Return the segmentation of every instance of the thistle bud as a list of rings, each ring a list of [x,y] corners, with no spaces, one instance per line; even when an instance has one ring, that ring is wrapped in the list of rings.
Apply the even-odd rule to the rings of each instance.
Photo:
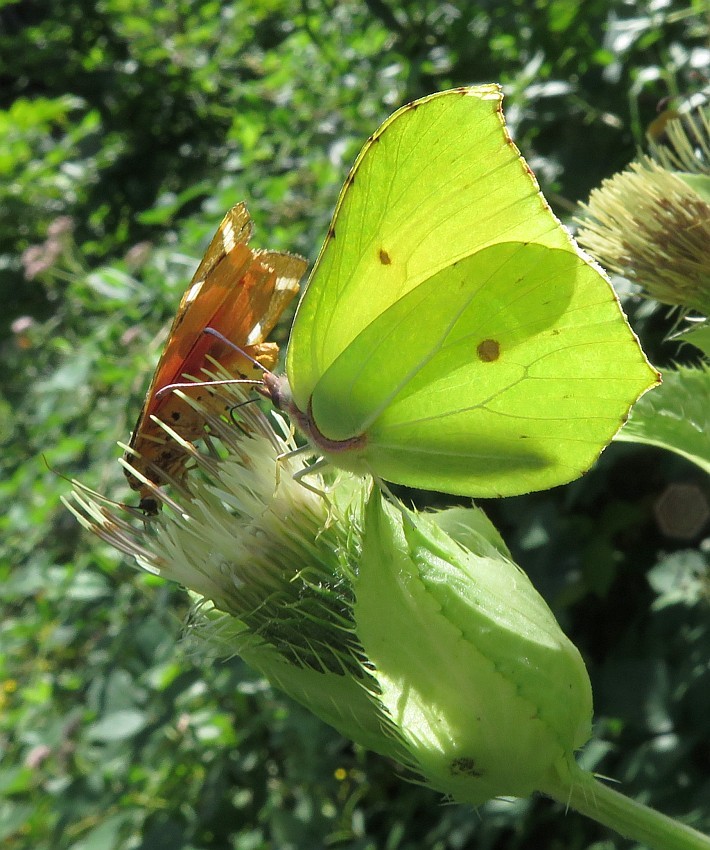
[[[575,770],[573,754],[590,736],[592,703],[590,684],[582,659],[524,573],[480,529],[482,514],[474,510],[456,512],[456,539],[441,528],[455,526],[445,514],[416,515],[385,502],[375,490],[366,507],[362,553],[354,584],[356,633],[377,689],[371,694],[392,733],[400,740],[410,767],[431,785],[458,801],[477,804],[499,795],[523,796],[563,783]]]

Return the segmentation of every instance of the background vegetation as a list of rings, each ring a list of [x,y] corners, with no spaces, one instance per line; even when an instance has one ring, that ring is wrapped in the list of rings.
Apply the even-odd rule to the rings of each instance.
[[[435,793],[400,782],[391,763],[355,748],[271,688],[236,659],[213,665],[188,657],[178,641],[188,604],[183,592],[147,577],[82,532],[58,501],[72,476],[115,498],[127,498],[115,440],[128,439],[170,318],[207,239],[230,204],[245,198],[256,222],[258,246],[294,250],[314,259],[341,183],[362,141],[398,104],[461,83],[501,81],[511,130],[559,215],[565,219],[600,180],[630,161],[664,98],[699,90],[709,63],[707,0],[550,0],[546,1],[332,0],[98,0],[0,0],[0,284],[2,339],[0,527],[0,841],[6,848],[201,848],[438,848],[623,848],[628,843],[544,800],[489,803],[479,811],[443,806]],[[659,451],[615,444],[584,480],[554,491],[483,505],[587,659],[595,692],[596,736],[581,756],[589,767],[620,782],[623,791],[705,830],[710,829],[710,641],[707,599],[707,484],[687,462]],[[624,304],[656,366],[687,356],[663,340],[668,314],[628,300]]]

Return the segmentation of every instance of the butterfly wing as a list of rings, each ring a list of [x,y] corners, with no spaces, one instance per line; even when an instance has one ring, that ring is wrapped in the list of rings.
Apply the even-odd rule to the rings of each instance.
[[[360,331],[398,299],[437,272],[491,244],[503,240],[537,242],[554,247],[570,247],[569,238],[543,198],[535,180],[506,131],[501,109],[502,93],[496,84],[437,93],[400,109],[366,142],[341,192],[329,231],[296,314],[287,355],[287,373],[295,404],[304,411],[320,376]]]
[[[306,268],[306,260],[297,256],[278,252],[254,251],[248,248],[252,227],[245,204],[238,204],[225,216],[181,301],[164,350],[156,368],[125,459],[149,480],[158,484],[170,480],[183,481],[186,473],[184,449],[150,417],[156,416],[168,424],[181,437],[192,442],[204,433],[204,420],[188,403],[172,392],[160,393],[161,389],[184,380],[185,375],[200,377],[212,358],[233,375],[258,379],[262,372],[232,347],[203,332],[207,326],[217,330],[270,370],[278,359],[278,345],[264,341],[297,291],[299,281]],[[185,394],[200,401],[209,411],[222,412],[226,407],[217,394],[204,387],[186,388]],[[129,485],[140,492],[144,509],[157,508],[150,489],[128,471]]]
[[[505,130],[497,85],[439,93],[398,110],[366,143],[342,191],[328,235],[296,314],[286,362],[295,418],[333,464],[405,484],[473,496],[508,495],[565,483],[586,470],[623,422],[632,402],[657,381],[622,313],[608,280],[580,253],[541,195],[536,181]]]
[[[576,254],[540,245],[505,243],[487,248],[424,282],[374,320],[327,370],[311,398],[311,416],[329,439],[345,441],[360,433],[366,436],[361,452],[330,454],[331,462],[411,486],[479,497],[513,495],[558,485],[576,478],[589,468],[625,420],[630,404],[656,377],[621,317],[612,289],[599,286],[600,273]]]

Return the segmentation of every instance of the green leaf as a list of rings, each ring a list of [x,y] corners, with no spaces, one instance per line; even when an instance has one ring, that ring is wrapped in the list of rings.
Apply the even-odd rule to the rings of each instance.
[[[289,410],[324,457],[337,466],[410,486],[472,496],[513,495],[572,481],[589,468],[626,418],[631,403],[657,380],[627,324],[609,282],[581,254],[552,213],[504,127],[499,87],[491,85],[443,92],[410,104],[388,119],[363,148],[341,194],[328,235],[296,315],[287,358],[287,374],[294,401]]]
[[[73,843],[74,850],[105,850],[105,848],[122,846],[122,838],[132,821],[131,815],[127,813],[107,815],[105,819],[78,840]]]
[[[160,197],[153,208],[145,211],[135,218],[144,225],[164,225],[173,221],[184,207],[195,199],[210,194],[212,187],[205,183],[188,187],[179,194],[167,193]]]
[[[674,338],[679,340],[683,340],[693,345],[702,351],[710,359],[710,324],[706,321],[698,324],[690,329],[678,335]]]
[[[671,553],[648,572],[648,580],[657,597],[653,606],[656,611],[668,606],[680,604],[689,606],[702,603],[707,595],[707,583],[708,559],[701,552],[691,550]]]
[[[710,367],[702,366],[696,368],[682,367],[664,373],[661,387],[643,397],[634,408],[629,420],[616,439],[629,442],[636,442],[658,446],[676,452],[710,474]]]
[[[106,715],[90,727],[87,732],[88,738],[93,741],[105,742],[126,740],[132,738],[147,725],[147,717],[144,712],[133,709],[122,709]]]
[[[134,295],[138,288],[137,283],[134,278],[117,268],[105,267],[89,274],[86,279],[87,284],[102,300],[123,302],[127,301]]]
[[[4,800],[0,802],[0,839],[3,840],[9,838],[11,842],[13,833],[19,832],[26,824],[34,809],[30,803],[18,804],[8,800]]]

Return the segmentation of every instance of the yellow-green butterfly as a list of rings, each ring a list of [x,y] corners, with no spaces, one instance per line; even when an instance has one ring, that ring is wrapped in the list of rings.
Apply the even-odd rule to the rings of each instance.
[[[589,468],[623,423],[633,402],[658,380],[627,323],[610,284],[597,267],[585,258],[546,204],[533,175],[505,130],[499,86],[484,85],[439,93],[407,105],[391,116],[365,144],[342,190],[328,234],[297,311],[288,347],[285,379],[267,375],[266,388],[277,405],[288,412],[320,455],[336,466],[400,484],[470,496],[486,497],[518,494],[570,482]]]

